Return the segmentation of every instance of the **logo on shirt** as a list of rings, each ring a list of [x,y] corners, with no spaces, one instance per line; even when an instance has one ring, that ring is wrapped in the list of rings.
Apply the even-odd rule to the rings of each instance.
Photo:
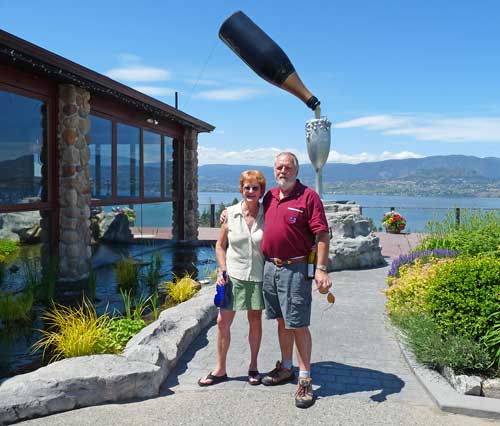
[[[297,217],[291,216],[288,220],[290,224],[295,224],[297,220]]]

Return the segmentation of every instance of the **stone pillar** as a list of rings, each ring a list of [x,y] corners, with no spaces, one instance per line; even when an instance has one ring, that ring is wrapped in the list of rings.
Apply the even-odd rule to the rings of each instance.
[[[90,127],[89,115],[90,111],[90,95],[88,91],[71,85],[60,85],[59,90],[58,144],[59,154],[59,200],[60,206],[59,229],[59,276],[61,281],[72,282],[87,279],[90,268],[91,249],[90,218],[90,167],[89,163],[90,153],[88,145],[90,138],[88,134]]]
[[[198,239],[198,154],[197,150],[198,146],[198,134],[196,130],[189,128],[185,130],[183,141],[177,141],[174,147],[173,159],[174,161],[174,176],[178,175],[180,166],[179,162],[182,158],[180,154],[180,144],[183,144],[183,175],[184,184],[183,188],[178,188],[176,180],[174,178],[174,199],[178,200],[183,191],[184,199],[183,205],[175,200],[173,204],[173,235],[174,239],[179,239],[179,223],[176,222],[180,212],[183,212],[184,240],[193,241]]]

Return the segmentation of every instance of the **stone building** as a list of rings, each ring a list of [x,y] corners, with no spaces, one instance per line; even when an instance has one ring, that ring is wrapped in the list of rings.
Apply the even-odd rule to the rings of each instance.
[[[211,132],[215,128],[209,124],[98,73],[0,30],[0,222],[12,222],[9,232],[15,232],[15,215],[23,216],[18,212],[38,212],[40,238],[47,253],[57,253],[61,281],[77,281],[86,277],[89,271],[91,251],[90,215],[92,207],[104,207],[155,205],[163,212],[174,240],[197,240],[197,144],[199,132]]]

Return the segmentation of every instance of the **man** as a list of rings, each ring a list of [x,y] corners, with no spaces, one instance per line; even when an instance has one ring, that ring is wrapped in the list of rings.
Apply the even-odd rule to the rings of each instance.
[[[318,289],[326,291],[333,285],[327,273],[329,238],[328,226],[322,202],[316,192],[305,186],[297,179],[299,168],[298,160],[294,154],[289,152],[281,152],[276,158],[274,164],[274,172],[278,187],[271,189],[264,198],[265,224],[262,246],[265,261],[263,283],[263,291],[267,319],[277,319],[278,327],[278,335],[282,358],[271,372],[261,381],[265,385],[276,385],[294,380],[294,372],[292,364],[293,345],[295,340],[297,358],[299,365],[299,375],[295,401],[296,406],[300,408],[309,408],[314,402],[310,365],[312,341],[309,329],[312,297],[312,283],[307,274],[307,259],[312,247],[316,242],[317,254],[317,263],[314,278]]]

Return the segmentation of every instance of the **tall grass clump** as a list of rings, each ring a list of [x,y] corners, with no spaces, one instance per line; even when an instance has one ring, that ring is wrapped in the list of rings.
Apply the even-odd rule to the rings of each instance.
[[[146,271],[146,281],[149,287],[153,288],[157,288],[160,281],[160,273],[163,261],[160,252],[156,252],[150,255],[150,262]]]
[[[136,289],[139,283],[139,268],[136,261],[130,256],[129,257],[120,259],[115,265],[115,270],[118,287],[122,289]]]
[[[493,321],[493,325],[485,334],[482,339],[482,343],[484,343],[488,350],[491,356],[492,360],[492,366],[496,366],[500,371],[500,309],[498,311],[492,314],[489,319]]]
[[[413,251],[433,250],[437,248],[454,250],[461,254],[475,255],[480,253],[497,251],[500,239],[500,212],[494,211],[490,211],[470,212],[466,210],[462,210],[461,220],[459,225],[456,224],[454,214],[449,212],[443,221],[431,221],[426,226],[426,231],[429,235],[423,239],[421,243]]]
[[[408,314],[393,314],[392,319],[393,323],[398,326],[402,333],[405,341],[414,354],[417,361],[435,369],[444,366],[450,367],[458,374],[482,371],[486,370],[490,364],[490,359],[487,351],[485,347],[471,338],[450,332],[448,333],[442,333],[437,325],[431,318],[424,314],[415,312]]]
[[[172,304],[178,304],[190,299],[198,291],[195,287],[197,283],[192,278],[190,274],[186,273],[182,278],[180,278],[174,275],[174,281],[164,282],[162,285],[166,291],[169,299]]]
[[[0,319],[10,325],[17,322],[27,322],[31,319],[30,315],[34,301],[34,296],[32,291],[28,289],[21,293],[15,295],[11,294],[0,294]]]
[[[111,320],[109,316],[105,314],[98,316],[93,305],[84,298],[81,305],[77,307],[69,307],[53,303],[51,310],[42,314],[42,318],[46,323],[48,327],[46,330],[40,330],[43,336],[40,340],[33,345],[33,351],[43,349],[44,357],[48,350],[52,355],[50,361],[55,361],[60,359],[88,355],[112,352],[110,349],[110,339],[109,325]]]

